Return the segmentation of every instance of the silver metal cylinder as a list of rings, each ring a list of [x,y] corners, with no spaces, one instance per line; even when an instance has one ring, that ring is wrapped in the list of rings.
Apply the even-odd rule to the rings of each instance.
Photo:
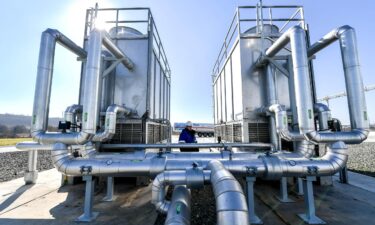
[[[249,224],[248,210],[246,200],[241,186],[238,182],[229,171],[227,171],[223,165],[218,161],[213,160],[209,164],[209,168],[211,171],[211,182],[213,189],[216,201],[217,223],[219,225],[229,225]]]
[[[168,211],[167,216],[165,223],[165,225],[190,225],[191,209],[191,203],[190,199],[191,199],[190,191],[184,186],[179,185],[174,187],[174,190],[172,196],[171,204]]]

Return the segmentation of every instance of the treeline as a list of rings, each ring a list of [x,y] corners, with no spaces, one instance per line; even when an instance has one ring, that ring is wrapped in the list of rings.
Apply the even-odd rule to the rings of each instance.
[[[31,137],[29,128],[23,125],[18,125],[10,127],[6,126],[7,125],[0,124],[0,138],[8,138],[27,137]],[[48,131],[54,132],[58,130],[57,129],[56,127],[49,126],[48,129]]]

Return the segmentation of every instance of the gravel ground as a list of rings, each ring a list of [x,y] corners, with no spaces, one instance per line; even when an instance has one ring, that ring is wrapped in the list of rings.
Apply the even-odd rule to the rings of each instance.
[[[28,155],[28,151],[20,151],[18,152],[0,152],[0,182],[8,181],[16,178],[23,177],[27,169]],[[52,163],[51,155],[51,151],[38,151],[38,159],[37,170],[41,171],[53,168],[54,167]]]
[[[365,142],[359,145],[349,145],[349,157],[347,165],[348,169],[354,172],[356,172],[367,175],[375,177],[375,142]]]

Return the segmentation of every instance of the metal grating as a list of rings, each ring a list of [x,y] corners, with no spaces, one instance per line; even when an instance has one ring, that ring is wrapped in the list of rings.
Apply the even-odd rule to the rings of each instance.
[[[168,126],[163,124],[147,123],[147,143],[151,144],[153,143],[157,143],[162,141],[168,139],[169,132],[168,131]]]
[[[233,142],[233,126],[231,123],[230,125],[226,125],[225,128],[225,140],[229,142]]]
[[[248,123],[248,127],[249,141],[252,142],[259,142],[268,143],[270,142],[269,131],[268,123]]]
[[[238,124],[233,124],[233,142],[242,142],[242,127],[240,123]]]
[[[142,132],[142,123],[137,122],[139,123],[120,123],[116,124],[116,133],[113,138],[111,142],[116,143],[125,143],[129,144],[138,143],[143,143]]]

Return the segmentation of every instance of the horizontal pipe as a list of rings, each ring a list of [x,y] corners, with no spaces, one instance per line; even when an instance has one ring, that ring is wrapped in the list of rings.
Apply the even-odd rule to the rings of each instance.
[[[213,160],[209,163],[208,167],[211,171],[211,175],[210,180],[212,185],[216,203],[217,221],[217,225],[232,225],[249,224],[248,210],[247,205],[246,199],[241,186],[231,173],[218,161]]]
[[[107,32],[105,31],[101,31],[97,30],[97,32],[103,32],[103,45],[118,59],[120,59],[124,66],[130,70],[131,70],[134,68],[134,64],[126,54],[122,52],[122,50],[118,47],[116,45],[111,39]]]
[[[273,145],[268,143],[191,143],[187,144],[183,143],[167,143],[163,144],[103,144],[101,147],[104,149],[113,149],[134,148],[142,148],[146,149],[155,148],[220,148],[241,147],[246,147],[267,148],[272,148],[273,150]]]
[[[105,127],[104,131],[98,132],[95,135],[92,139],[93,142],[103,142],[112,139],[116,132],[116,128],[117,116],[120,113],[127,115],[131,114],[134,111],[125,107],[114,104],[108,107],[106,112],[105,121]]]
[[[30,151],[37,150],[51,150],[53,149],[53,145],[43,145],[36,142],[21,142],[16,144],[16,148],[20,150],[26,150]]]
[[[185,186],[179,185],[174,187],[174,191],[173,191],[171,203],[167,214],[167,217],[164,224],[167,225],[190,225],[191,209],[191,196],[190,192]]]

